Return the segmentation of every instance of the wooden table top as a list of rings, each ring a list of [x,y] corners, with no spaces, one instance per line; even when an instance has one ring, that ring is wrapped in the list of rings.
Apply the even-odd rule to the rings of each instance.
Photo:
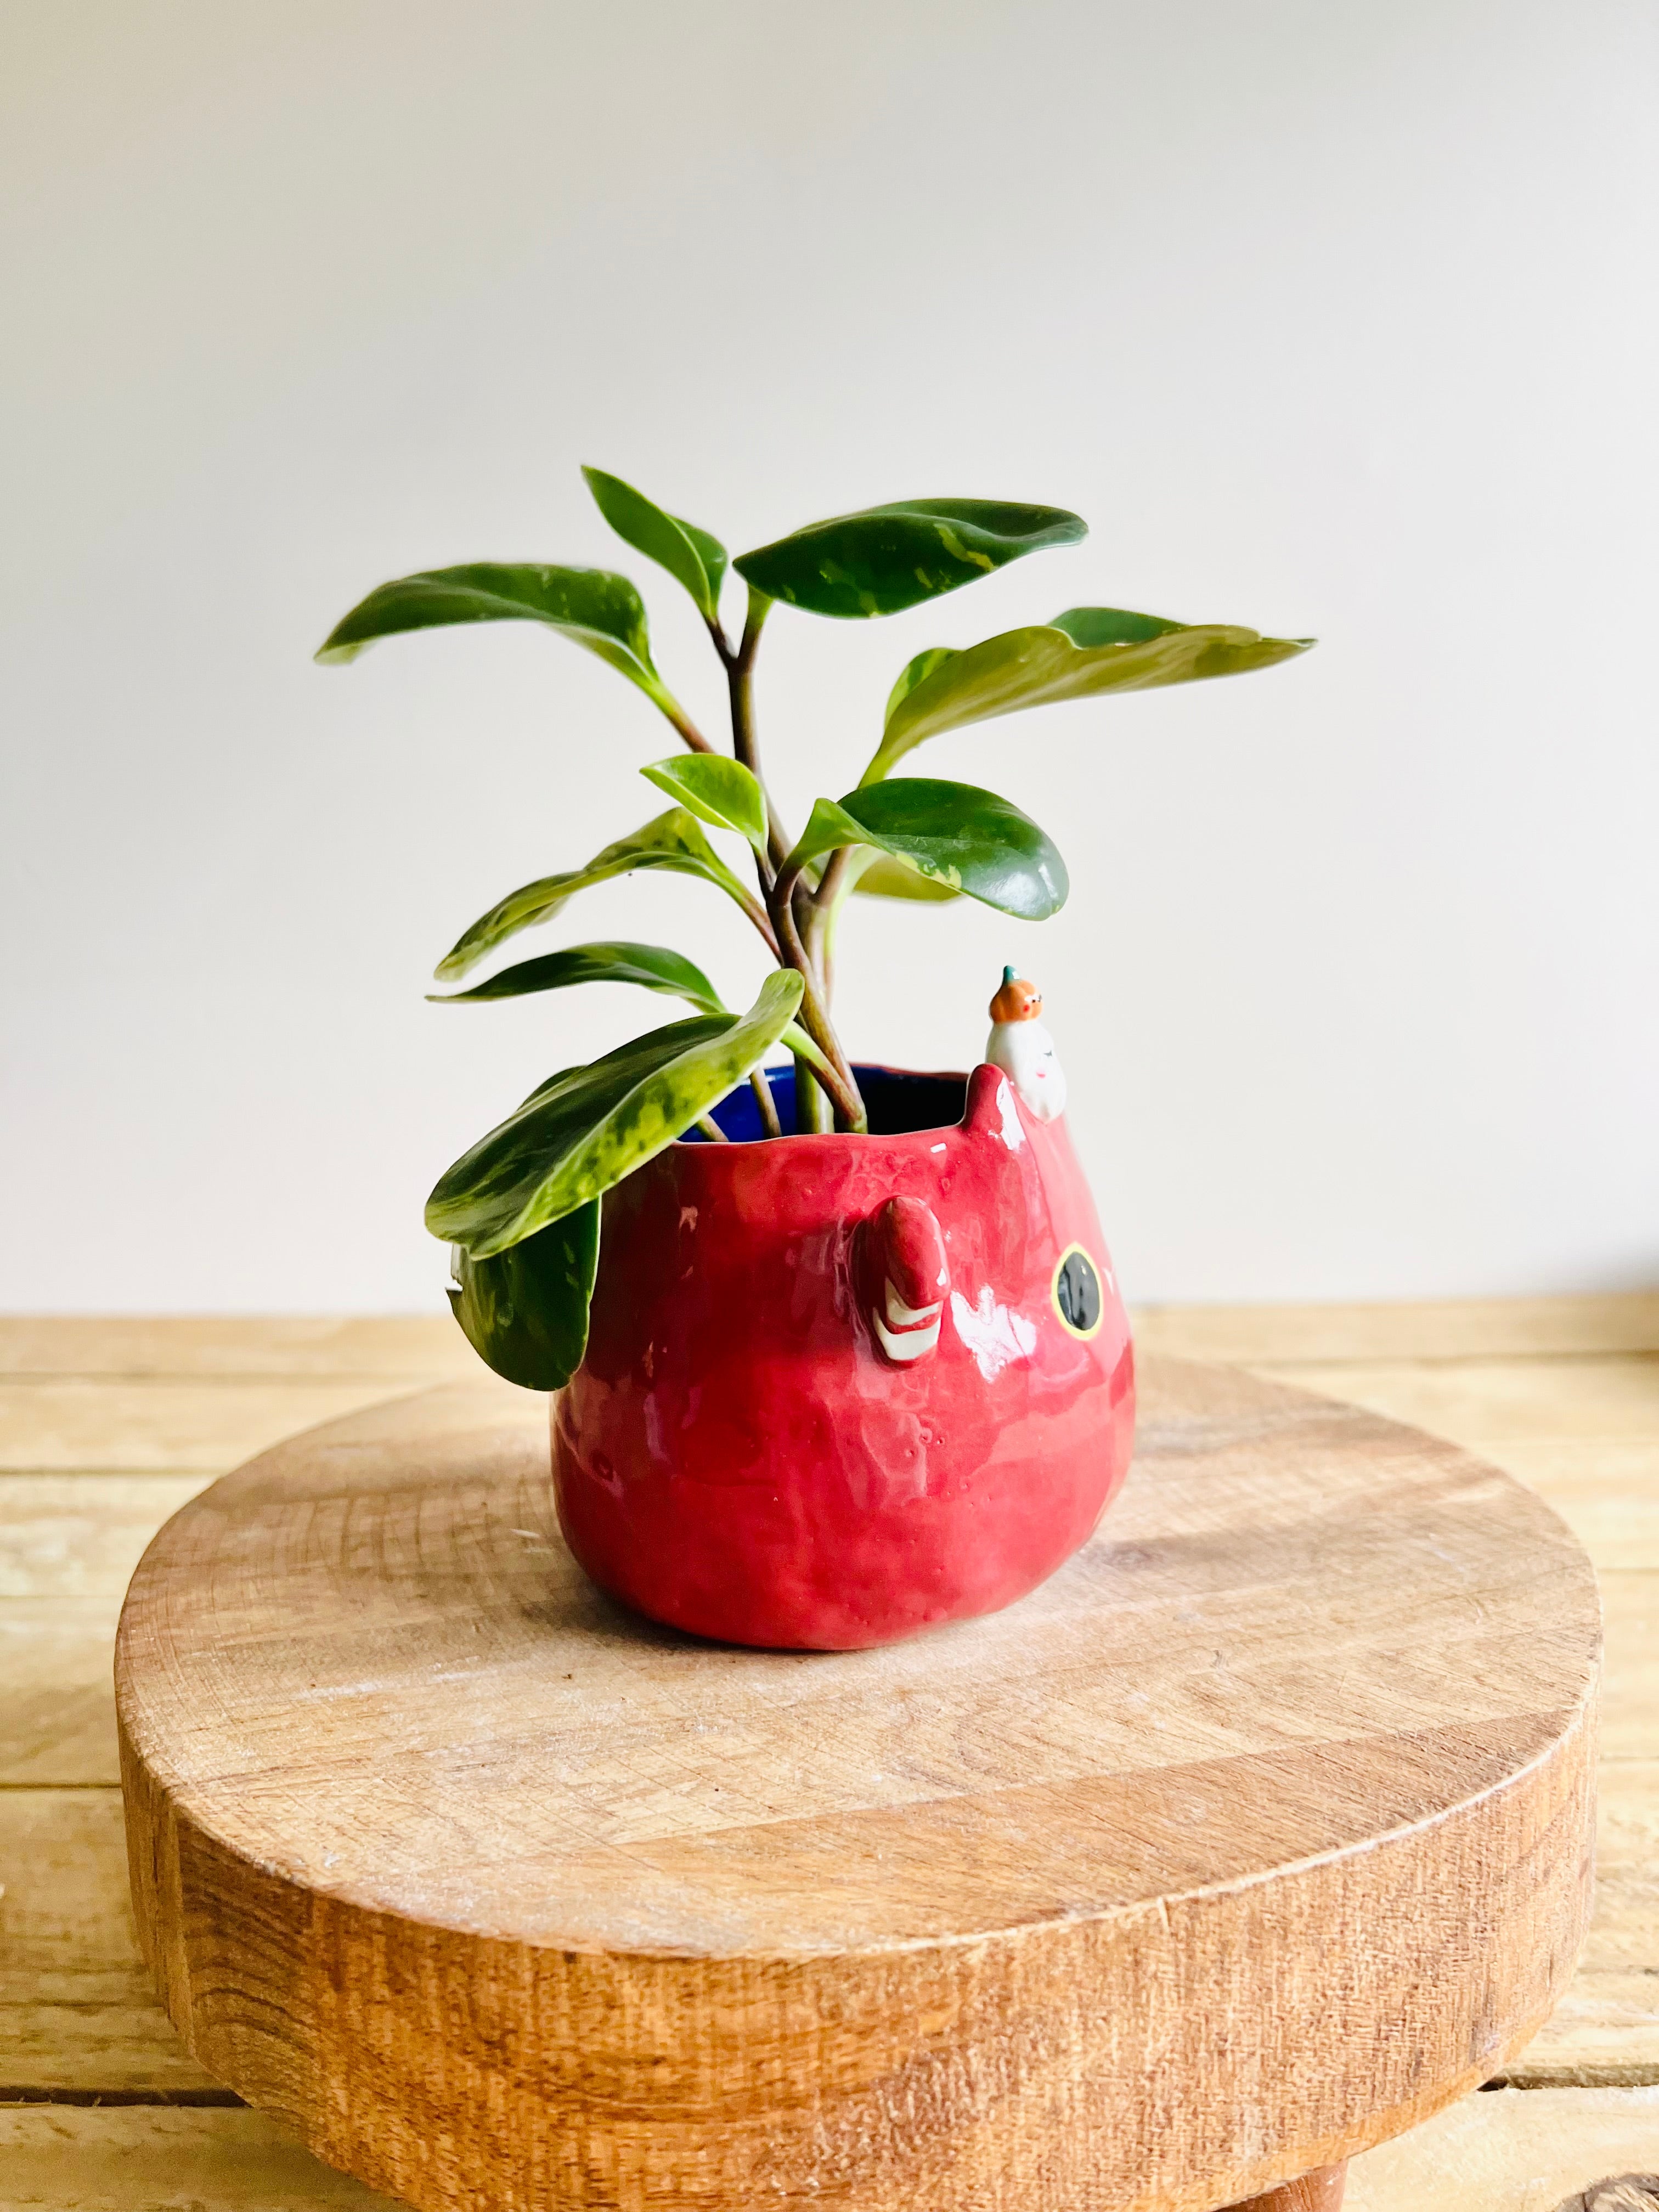
[[[441,1322],[19,1322],[0,1325],[0,1663],[13,1696],[0,1706],[1,2042],[6,2094],[40,2100],[0,2119],[0,2205],[198,2202],[210,2209],[371,2202],[364,2191],[306,2159],[261,2115],[239,2110],[188,2059],[147,1994],[125,1923],[106,1672],[112,1607],[137,1548],[158,1521],[222,1468],[285,1431],[467,1368]],[[1650,1874],[1657,1786],[1651,1595],[1659,1559],[1659,1301],[1631,1299],[1492,1306],[1142,1316],[1139,1340],[1247,1360],[1457,1435],[1542,1489],[1577,1526],[1602,1569],[1611,1645],[1604,1742],[1602,1868],[1597,1924],[1578,1977],[1549,2025],[1503,2073],[1527,2090],[1469,2100],[1423,2130],[1356,2161],[1349,2194],[1354,2210],[1550,2211],[1558,2199],[1533,2192],[1538,2173],[1561,2172],[1563,2197],[1601,2174],[1641,2166],[1635,2149],[1658,2132],[1646,2081],[1659,2080],[1659,1923]],[[1437,2194],[1436,2145],[1455,2143],[1456,2164]],[[1504,2191],[1524,2167],[1525,2197]]]
[[[643,1621],[600,1595],[565,1550],[553,1512],[544,1408],[491,1384],[455,1387],[324,1425],[216,1483],[157,1535],[132,1581],[117,1644],[116,1684],[141,1934],[180,2033],[208,2069],[338,2166],[422,2208],[726,2208],[749,2203],[1006,2212],[1207,2212],[1369,2147],[1487,2079],[1544,2020],[1569,1975],[1588,1920],[1600,1614],[1588,1558],[1550,1509],[1510,1477],[1418,1431],[1237,1372],[1152,1355],[1144,1362],[1135,1473],[1092,1540],[1036,1593],[1001,1613],[876,1651],[787,1654],[709,1645]]]

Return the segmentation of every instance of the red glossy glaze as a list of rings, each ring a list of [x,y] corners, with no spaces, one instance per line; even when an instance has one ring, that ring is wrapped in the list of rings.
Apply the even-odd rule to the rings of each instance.
[[[859,1649],[1004,1606],[1033,1588],[1085,1540],[1127,1471],[1134,1410],[1130,1335],[1091,1199],[1064,1126],[1030,1117],[1001,1072],[982,1065],[972,1075],[960,1124],[892,1136],[804,1136],[752,1144],[676,1144],[607,1194],[587,1358],[554,1405],[553,1464],[560,1522],[574,1554],[597,1583],[647,1615],[707,1637],[773,1648]],[[1090,1273],[1074,1264],[1058,1297],[1056,1273],[1073,1246],[1091,1259],[1100,1305],[1088,1334],[1066,1325],[1061,1304],[1088,1322]]]

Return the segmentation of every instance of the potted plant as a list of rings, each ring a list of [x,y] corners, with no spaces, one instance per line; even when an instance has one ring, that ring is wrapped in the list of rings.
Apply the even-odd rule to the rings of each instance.
[[[1020,920],[1046,919],[1067,896],[1066,868],[1047,834],[1009,800],[967,784],[893,774],[913,749],[950,729],[1039,704],[1260,669],[1310,643],[1096,607],[909,659],[889,695],[878,745],[855,790],[817,800],[799,837],[787,833],[764,785],[752,690],[757,652],[775,605],[836,619],[889,616],[955,590],[1034,551],[1080,541],[1086,525],[1064,509],[980,500],[909,501],[819,522],[739,557],[611,474],[585,471],[605,520],[693,597],[729,683],[730,752],[710,743],[657,672],[640,594],[625,576],[592,568],[484,562],[421,573],[380,586],[337,624],[317,657],[335,662],[392,633],[471,622],[537,620],[595,653],[647,694],[685,749],[641,770],[670,805],[586,861],[514,890],[465,930],[436,970],[451,982],[589,886],[649,868],[697,878],[742,908],[769,965],[749,1011],[730,1011],[702,971],[677,949],[628,942],[582,943],[505,968],[442,1002],[465,1005],[612,980],[680,999],[695,1011],[548,1080],[441,1176],[427,1205],[427,1226],[453,1247],[456,1318],[485,1361],[514,1383],[553,1392],[553,1473],[561,1524],[576,1557],[601,1585],[654,1618],[707,1636],[775,1647],[857,1648],[1002,1606],[1033,1587],[1085,1540],[1127,1468],[1134,1405],[1130,1335],[1090,1195],[1065,1131],[1063,1086],[1032,988],[1006,971],[986,1060],[968,1077],[855,1065],[831,1016],[837,926],[850,896],[978,900]],[[748,587],[741,636],[728,636],[719,611],[729,566]],[[709,840],[711,827],[746,846],[752,889]]]

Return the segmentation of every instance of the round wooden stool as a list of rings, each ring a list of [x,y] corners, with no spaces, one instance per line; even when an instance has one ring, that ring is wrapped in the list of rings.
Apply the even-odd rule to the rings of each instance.
[[[1148,1359],[1136,1470],[1091,1544],[1042,1589],[1004,1613],[889,1649],[842,1656],[757,1652],[701,1644],[626,1614],[585,1582],[553,1521],[544,1402],[489,1382],[430,1393],[314,1431],[227,1477],[185,1508],[151,1545],[126,1601],[117,1664],[132,1881],[142,1935],[172,2017],[200,2062],[336,2165],[428,2212],[1199,2212],[1237,2202],[1331,2212],[1346,2159],[1491,2076],[1544,2018],[1572,1967],[1589,1906],[1598,1608],[1588,1562],[1551,1511],[1504,1475],[1409,1429],[1224,1370]]]

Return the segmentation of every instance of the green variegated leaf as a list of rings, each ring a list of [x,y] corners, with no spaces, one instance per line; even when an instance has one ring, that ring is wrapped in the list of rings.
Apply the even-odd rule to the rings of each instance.
[[[953,657],[953,648],[935,647],[927,649],[915,656],[902,671],[889,696],[884,716],[884,725],[890,720],[901,702],[940,665]]]
[[[1273,638],[1233,625],[1186,625],[1118,610],[1079,608],[1059,616],[1052,624],[1014,629],[965,649],[917,656],[902,672],[890,699],[882,741],[862,780],[866,786],[880,781],[914,746],[944,731],[1039,705],[1243,672],[1273,665],[1306,651],[1315,641]]]
[[[454,1249],[458,1286],[448,1290],[452,1310],[473,1347],[494,1370],[520,1388],[547,1392],[562,1388],[584,1358],[599,1241],[600,1205],[596,1198],[531,1237],[493,1256],[476,1260],[458,1245]]]
[[[508,895],[474,923],[463,934],[434,970],[438,981],[458,980],[495,947],[521,929],[550,919],[576,893],[600,883],[643,869],[657,869],[700,877],[715,884],[747,909],[750,895],[714,851],[696,818],[684,808],[675,806],[631,835],[607,847],[582,867],[537,880]]]
[[[1146,642],[1192,627],[1171,620],[1124,610],[1101,608],[1075,608],[1055,617],[1051,626],[1063,630],[1076,646],[1086,647]]]
[[[922,902],[950,902],[963,895],[950,885],[916,873],[913,869],[885,855],[872,853],[868,863],[860,867],[852,890],[858,895]]]
[[[466,992],[427,995],[433,1004],[463,1004],[507,999],[592,982],[624,982],[679,997],[705,1012],[726,1012],[712,983],[692,962],[672,949],[630,941],[605,941],[583,944],[509,967]]]
[[[720,589],[729,557],[724,547],[710,535],[667,514],[622,479],[589,466],[581,471],[605,519],[623,539],[664,568],[681,583],[708,620],[714,619]]]
[[[644,776],[706,823],[741,834],[757,852],[766,852],[769,816],[760,782],[745,765],[726,756],[710,752],[673,757],[641,769]]]
[[[388,635],[431,628],[507,620],[535,620],[562,633],[629,678],[665,711],[678,710],[651,662],[644,606],[632,582],[618,574],[592,568],[527,564],[479,562],[420,573],[386,583],[372,592],[337,623],[315,656],[322,663],[342,663],[354,659],[367,645]]]
[[[793,969],[771,973],[747,1015],[702,1015],[649,1033],[590,1065],[553,1080],[472,1148],[441,1177],[427,1204],[426,1225],[434,1237],[460,1244],[475,1261],[506,1251],[600,1195],[678,1137],[750,1072],[784,1035],[800,1002],[804,983]]]
[[[991,501],[947,499],[905,501],[827,520],[737,558],[733,567],[757,591],[802,610],[836,618],[887,616],[969,584],[1031,551],[1081,541],[1087,526],[1076,514],[1054,507]]]
[[[927,779],[900,779],[861,787],[838,802],[819,799],[790,860],[791,866],[840,848],[865,842],[927,880],[1023,918],[1042,919],[1058,910],[1069,893],[1068,876],[1060,854],[1039,826],[1005,799],[975,787]]]

